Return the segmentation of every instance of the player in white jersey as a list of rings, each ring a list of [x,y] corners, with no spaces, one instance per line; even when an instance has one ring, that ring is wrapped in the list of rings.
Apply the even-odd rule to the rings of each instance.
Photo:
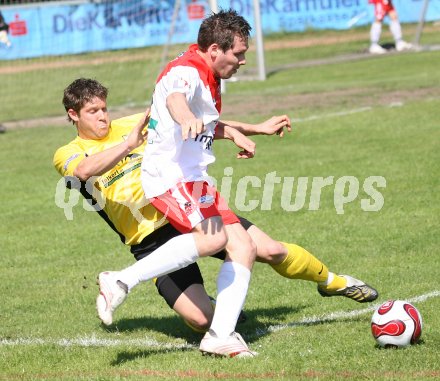
[[[213,139],[218,136],[216,129],[221,110],[220,80],[230,78],[245,62],[245,54],[248,49],[248,40],[251,28],[247,21],[235,11],[230,10],[211,15],[203,21],[198,34],[198,43],[193,45],[183,54],[169,63],[158,78],[153,97],[148,139],[143,161],[141,179],[145,194],[156,209],[163,213],[171,224],[183,234],[179,237],[187,248],[186,252],[179,250],[171,255],[184,265],[192,263],[200,257],[215,255],[221,249],[226,249],[226,258],[219,272],[217,280],[217,303],[211,327],[202,340],[200,350],[204,353],[233,357],[255,356],[235,329],[236,323],[246,297],[252,268],[256,255],[256,246],[247,232],[208,178],[207,168],[215,159],[212,150]],[[241,149],[243,157],[253,157],[255,148],[238,134],[230,137]]]
[[[212,145],[215,135],[215,129],[219,116],[219,105],[210,93],[214,93],[218,102],[220,96],[218,87],[219,83],[197,52],[198,48],[196,44],[191,46],[187,52],[169,63],[158,79],[154,91],[148,137],[148,146],[144,154],[145,159],[142,165],[144,188],[147,199],[164,193],[181,181],[194,181],[208,179],[207,166],[215,160],[212,150]],[[203,124],[203,132],[194,135],[187,139],[182,139],[182,130],[179,123],[175,121],[168,110],[167,100],[169,95],[173,96],[175,94],[181,94],[187,101],[195,118]]]
[[[166,216],[169,222],[183,234],[174,238],[149,255],[113,277],[110,284],[104,281],[105,275],[100,280],[100,291],[102,295],[110,295],[112,302],[98,298],[98,311],[113,311],[124,300],[126,293],[140,282],[184,268],[204,256],[212,255],[226,248],[226,258],[219,272],[217,280],[217,299],[215,313],[209,330],[201,341],[200,350],[204,353],[232,357],[251,357],[255,355],[235,330],[237,319],[243,306],[256,253],[256,246],[237,217],[229,208],[217,191],[206,179],[206,168],[214,159],[211,152],[213,139],[224,137],[231,139],[242,150],[237,156],[246,158],[253,157],[256,145],[236,129],[231,129],[227,136],[220,136],[228,130],[218,130],[217,125],[221,107],[220,80],[231,77],[245,61],[250,29],[248,22],[232,10],[215,13],[203,21],[199,31],[197,46],[191,46],[185,58],[185,76],[181,77],[182,70],[169,70],[174,64],[169,65],[158,79],[157,94],[153,95],[152,113],[149,126],[149,137],[141,177],[145,193],[155,207]],[[126,290],[114,297],[107,291],[115,285]],[[194,81],[196,74],[200,79]],[[285,123],[289,123],[287,116]]]

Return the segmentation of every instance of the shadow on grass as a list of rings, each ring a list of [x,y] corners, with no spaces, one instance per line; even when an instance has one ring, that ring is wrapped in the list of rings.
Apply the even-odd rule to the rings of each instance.
[[[184,339],[190,342],[199,342],[203,335],[194,331],[186,325],[182,318],[177,315],[159,318],[155,317],[145,317],[130,319],[120,319],[115,324],[104,328],[109,332],[131,332],[148,329],[163,333],[171,337]],[[237,330],[245,336],[253,336],[254,332],[268,326],[282,323],[288,315],[296,314],[309,306],[304,305],[297,306],[284,306],[266,309],[265,308],[249,310],[245,310],[246,320],[237,325]]]
[[[190,329],[178,315],[159,318],[155,317],[146,317],[130,319],[120,319],[114,324],[108,327],[102,326],[107,332],[131,332],[143,330],[153,330],[165,334],[171,338],[176,338],[185,340],[189,343],[188,347],[182,346],[164,345],[167,347],[148,348],[140,350],[126,351],[119,352],[117,356],[109,365],[116,366],[140,358],[164,354],[169,352],[196,351],[203,335]],[[286,306],[264,309],[264,308],[245,311],[246,320],[237,325],[237,331],[241,333],[246,340],[250,344],[266,334],[265,327],[282,322],[290,315],[299,312],[309,306],[301,305],[296,307]],[[256,332],[265,332],[264,334],[256,334]]]
[[[119,353],[111,365],[116,366],[122,363],[149,356],[159,355],[171,352],[194,351],[198,346],[203,334],[192,331],[183,321],[178,315],[161,318],[146,317],[131,319],[120,319],[116,324],[104,328],[110,332],[131,332],[148,329],[165,334],[171,338],[185,339],[189,346],[169,346],[165,344],[166,348],[155,348],[133,351],[124,351]],[[293,321],[289,316],[297,314],[310,306],[304,304],[296,306],[284,306],[273,308],[267,308],[255,309],[246,311],[247,320],[237,325],[237,331],[241,333],[246,341],[251,344],[257,341],[261,338],[280,329],[288,328],[314,326],[330,324],[338,324],[369,319],[369,317],[359,316],[355,317],[323,318],[299,320]]]
[[[420,346],[425,345],[425,342],[422,338],[415,343],[407,346],[399,347],[393,345],[389,345],[384,347],[379,345],[380,344],[375,344],[375,349],[379,350],[388,351],[398,350],[401,351],[406,349],[411,346],[412,347],[416,346]]]
[[[131,351],[123,351],[119,353],[114,360],[110,362],[110,366],[118,366],[125,363],[136,360],[140,358],[143,358],[156,355],[167,354],[171,352],[175,352],[194,351],[194,348],[156,348],[154,349],[147,349]]]
[[[119,353],[114,360],[110,362],[110,366],[116,366],[132,361],[142,358],[174,352],[194,351],[194,348],[155,348],[151,349],[142,349],[134,351],[124,351]]]

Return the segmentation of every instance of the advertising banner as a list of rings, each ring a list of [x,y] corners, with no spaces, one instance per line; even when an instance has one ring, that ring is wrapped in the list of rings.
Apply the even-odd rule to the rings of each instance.
[[[179,9],[174,20],[175,0],[127,0],[113,1],[83,2],[64,4],[37,3],[4,7],[0,9],[9,29],[8,36],[9,44],[0,42],[0,60],[9,60],[45,56],[75,54],[87,52],[141,47],[166,44],[169,40],[173,43],[191,43],[196,41],[198,28],[202,19],[210,13],[208,1],[200,0],[181,0]],[[263,33],[303,31],[307,29],[346,29],[356,26],[369,24],[373,19],[373,7],[365,0],[260,0]],[[393,0],[402,22],[418,22],[424,0]],[[218,0],[218,7],[226,9],[231,8],[235,9],[253,24],[253,0]],[[440,20],[440,0],[431,0],[427,14],[427,21]]]

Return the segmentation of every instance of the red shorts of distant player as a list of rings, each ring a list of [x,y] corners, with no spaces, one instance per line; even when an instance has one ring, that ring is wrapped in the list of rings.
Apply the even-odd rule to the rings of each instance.
[[[375,18],[380,21],[382,21],[387,14],[395,9],[393,5],[391,0],[369,0],[370,3],[374,4],[375,8]]]
[[[199,181],[195,182],[190,182],[180,183],[160,196],[149,199],[155,208],[165,215],[168,221],[178,230],[182,233],[188,233],[199,223],[208,218],[217,216],[221,216],[224,224],[227,225],[235,223],[239,223],[239,219],[229,208],[226,202],[220,195],[216,189],[205,182]]]

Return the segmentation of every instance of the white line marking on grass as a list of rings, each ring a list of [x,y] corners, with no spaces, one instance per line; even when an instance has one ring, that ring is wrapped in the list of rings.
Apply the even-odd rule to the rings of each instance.
[[[28,338],[18,338],[14,339],[0,338],[0,346],[40,346],[55,345],[63,347],[79,346],[80,347],[117,347],[124,346],[148,348],[183,349],[196,349],[195,345],[187,343],[178,344],[176,343],[164,343],[150,338],[138,339],[113,339],[99,338],[93,335],[89,337],[83,337],[71,339],[66,338],[56,339]],[[319,316],[306,317],[299,321],[290,323],[270,326],[265,329],[258,329],[253,337],[260,337],[272,332],[276,332],[288,328],[292,328],[335,321],[341,319],[348,319],[363,315],[374,311],[382,302],[366,308],[358,310],[333,312],[325,315]],[[426,294],[406,299],[405,300],[411,303],[423,302],[428,299],[440,296],[440,290],[436,290]]]
[[[180,344],[162,343],[155,340],[147,338],[143,339],[128,339],[124,340],[120,339],[110,339],[98,338],[94,336],[88,337],[82,337],[74,339],[69,339],[65,338],[59,339],[24,338],[10,339],[0,339],[0,346],[23,346],[27,345],[31,346],[54,345],[65,347],[77,346],[82,347],[114,347],[121,346],[140,347],[145,348],[149,347],[171,349],[192,349],[196,347],[188,343]]]
[[[298,123],[307,122],[317,120],[330,118],[350,115],[363,112],[370,111],[378,107],[366,106],[363,107],[347,110],[331,113],[319,115],[313,115],[308,117],[302,118],[293,118],[291,122]],[[405,102],[392,102],[384,107],[390,108],[399,107],[404,106]]]
[[[292,119],[292,122],[297,123],[306,122],[315,120],[331,118],[332,117],[345,116],[353,114],[367,111],[371,111],[373,108],[369,106],[365,107],[364,107],[332,113],[320,115],[314,115],[304,118],[296,118]]]
[[[384,302],[379,303],[371,306],[370,307],[358,310],[346,311],[333,312],[325,315],[319,316],[306,317],[299,321],[285,324],[275,325],[270,326],[265,329],[260,329],[256,331],[256,336],[259,337],[271,332],[276,332],[288,328],[292,328],[304,326],[324,323],[334,321],[341,319],[347,319],[352,318],[372,312]],[[440,296],[440,290],[435,290],[426,294],[418,296],[411,298],[403,299],[410,303],[414,303],[423,302],[427,299]]]

